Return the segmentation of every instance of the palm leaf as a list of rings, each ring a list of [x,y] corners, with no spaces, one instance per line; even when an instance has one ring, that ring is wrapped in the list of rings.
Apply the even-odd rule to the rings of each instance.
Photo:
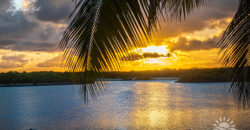
[[[167,18],[168,14],[178,14],[177,16],[181,17],[191,11],[192,8],[196,7],[198,2],[203,0],[191,0],[188,2],[183,2],[183,0],[81,0],[76,3],[76,7],[71,16],[73,18],[67,29],[65,31],[62,39],[60,43],[60,47],[64,52],[63,56],[66,66],[75,73],[74,79],[84,85],[79,88],[86,101],[89,95],[93,98],[103,93],[107,86],[102,74],[102,72],[120,70],[123,64],[121,59],[119,58],[130,55],[128,51],[135,48],[146,45],[144,44],[150,40],[150,33],[156,29],[156,25],[159,23],[158,19],[159,15]]]
[[[230,92],[234,94],[234,95],[244,107],[248,104],[249,104],[250,94],[250,86],[247,80],[248,80],[248,74],[247,76],[249,65],[249,39],[250,33],[249,35],[250,29],[249,31],[250,26],[249,22],[250,18],[250,9],[249,4],[250,6],[250,1],[248,0],[240,0],[239,7],[233,19],[221,37],[220,42],[219,40],[219,45],[221,48],[219,54],[221,54],[221,60],[223,64],[224,64],[226,68],[230,68],[233,67],[233,70],[231,71],[230,80],[232,82]]]

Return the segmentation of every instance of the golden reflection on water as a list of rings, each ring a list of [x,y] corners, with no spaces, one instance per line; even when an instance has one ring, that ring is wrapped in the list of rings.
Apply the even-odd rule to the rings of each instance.
[[[210,129],[214,128],[213,123],[222,117],[228,117],[234,121],[237,129],[241,129],[250,128],[249,123],[249,110],[238,109],[234,101],[223,94],[224,90],[221,90],[221,84],[181,84],[172,82],[162,81],[161,82],[157,81],[152,82],[148,81],[142,81],[134,82],[124,82],[124,84],[114,85],[113,93],[118,94],[118,95],[104,100],[102,104],[98,107],[94,107],[99,120],[89,120],[90,122],[85,121],[86,125],[93,124],[94,128],[115,129],[138,129],[142,130],[149,129],[164,129],[185,130],[190,129],[194,130],[199,129]],[[120,85],[120,89],[116,87]]]
[[[132,120],[132,125],[137,127],[140,128],[145,127],[150,128],[161,127],[165,127],[169,124],[167,124],[169,117],[170,114],[168,109],[166,109],[167,105],[167,100],[169,99],[168,88],[169,84],[165,84],[154,82],[147,83],[147,84],[139,82],[135,84],[135,95],[134,93],[135,103],[131,114]]]
[[[92,102],[86,106],[74,93],[72,88],[68,86],[21,87],[13,88],[2,87],[0,93],[0,102],[2,103],[0,109],[0,129],[26,129],[30,128],[41,129],[130,129],[139,129],[141,130],[150,129],[185,130],[190,129],[194,130],[207,129],[214,129],[213,124],[222,117],[226,117],[235,123],[236,129],[250,130],[250,109],[238,109],[237,105],[227,93],[223,83],[184,84],[171,81],[114,81],[111,86],[107,95],[103,95],[97,102]]]
[[[134,84],[135,91],[134,92],[134,104],[131,109],[129,119],[130,117],[129,127],[135,129],[194,129],[202,127],[205,128],[211,128],[213,124],[213,121],[218,118],[222,115],[227,116],[229,113],[231,118],[237,116],[237,113],[233,113],[232,109],[218,109],[205,106],[200,107],[194,109],[195,102],[190,95],[186,96],[177,96],[180,95],[185,95],[185,87],[181,86],[177,86],[177,84],[172,84],[157,82],[138,82]],[[208,117],[214,117],[214,120]],[[199,100],[198,98],[194,100]],[[236,109],[235,111],[240,111]],[[216,103],[217,101],[212,102]]]

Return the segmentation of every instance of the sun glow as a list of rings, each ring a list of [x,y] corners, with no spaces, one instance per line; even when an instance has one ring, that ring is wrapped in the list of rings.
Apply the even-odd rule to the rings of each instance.
[[[173,54],[175,53],[169,51],[168,45],[154,46],[148,46],[144,48],[139,48],[135,50],[133,50],[133,53],[136,53],[142,56],[144,58],[137,60],[134,61],[141,64],[143,64],[144,68],[147,65],[151,65],[149,66],[154,67],[164,65],[169,65],[176,61],[176,54]]]
[[[12,0],[11,2],[11,6],[8,8],[7,12],[11,12],[13,16],[16,12],[20,11],[25,12],[32,12],[30,13],[37,11],[41,10],[40,9],[40,8],[35,6],[35,3],[38,1],[36,0]]]
[[[167,55],[169,52],[170,51],[166,48],[169,46],[165,45],[161,45],[163,46],[149,46],[145,48],[140,48],[139,50],[139,54],[148,53],[157,53],[161,55]]]
[[[23,10],[27,10],[33,7],[34,5],[33,1],[25,0],[23,0],[22,4],[22,8]]]

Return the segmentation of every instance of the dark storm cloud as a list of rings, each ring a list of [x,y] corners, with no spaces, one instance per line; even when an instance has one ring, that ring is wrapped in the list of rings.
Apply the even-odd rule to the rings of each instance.
[[[24,41],[24,42],[13,40],[2,40],[4,41],[0,41],[0,49],[5,49],[17,51],[39,51],[48,52],[52,52],[57,50],[57,43],[49,42],[40,42]]]
[[[196,39],[192,40],[188,40],[184,37],[180,37],[178,40],[178,42],[170,44],[169,47],[173,49],[174,50],[190,51],[197,50],[207,50],[215,48],[217,48],[217,42],[218,38],[216,37],[203,41],[197,40]]]
[[[68,17],[73,10],[74,4],[75,3],[70,0],[38,0],[36,4],[37,7],[40,7],[40,11],[35,12],[35,14],[39,20],[43,21],[58,22],[62,22],[67,20],[68,18]]]
[[[9,49],[12,45],[16,44],[16,41],[10,40],[4,40],[0,41],[0,49]]]
[[[45,42],[37,42],[27,41],[29,42],[25,42],[19,43],[14,46],[13,45],[11,49],[13,50],[20,51],[37,51],[52,52],[57,50],[57,43]]]
[[[4,55],[3,54],[2,59],[0,63],[0,68],[5,69],[14,68],[23,67],[26,63],[27,65],[28,60],[25,59],[26,56],[22,54],[20,55]]]
[[[52,36],[52,35],[56,33],[56,31],[59,31],[55,29],[51,26],[47,26],[43,31],[38,34],[39,36],[38,37],[42,40],[48,40],[48,38]]]
[[[8,49],[18,51],[44,51],[49,52],[56,51],[57,49],[57,41],[59,41],[59,38],[58,33],[62,31],[62,29],[58,29],[58,28],[54,26],[49,24],[45,24],[39,20],[35,20],[36,18],[32,13],[30,14],[24,14],[23,12],[19,11],[15,13],[14,14],[13,16],[11,12],[7,12],[7,10],[10,5],[10,1],[5,1],[0,0],[0,5],[0,49]],[[57,3],[61,1],[57,0],[57,2],[55,1],[52,3]]]
[[[156,58],[165,57],[169,57],[172,55],[170,53],[166,55],[164,55],[156,53],[143,53],[142,55],[136,54],[138,53],[134,53],[129,56],[122,57],[121,60],[126,61],[134,61],[142,59],[151,58]]]
[[[13,15],[9,12],[10,13],[5,12],[1,12],[0,15],[0,40],[3,39],[14,39],[23,38],[27,36],[32,33],[32,32],[38,25],[38,23],[34,22],[32,22],[28,21],[22,12],[18,12],[12,16]]]
[[[6,10],[7,9],[10,2],[10,0],[1,0],[0,3],[0,11],[3,11],[5,9]]]
[[[13,12],[7,12],[7,11],[11,4],[11,0],[1,0],[0,3],[0,40],[6,39],[7,40],[16,38],[14,39],[16,39],[25,37],[31,33],[34,29],[34,28],[38,26],[38,23],[29,21],[24,15],[23,12],[19,11],[14,14],[11,13]]]

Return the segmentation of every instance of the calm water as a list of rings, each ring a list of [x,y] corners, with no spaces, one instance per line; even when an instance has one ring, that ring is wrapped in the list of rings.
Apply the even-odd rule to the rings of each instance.
[[[229,117],[237,129],[250,129],[250,109],[245,110],[239,109],[232,98],[227,93],[227,89],[224,83],[204,83],[200,84],[194,83],[174,83],[174,81],[112,81],[106,94],[100,97],[96,102],[92,102],[87,105],[83,103],[82,99],[78,94],[74,85],[30,87],[4,87],[0,88],[0,129],[26,129],[30,128],[43,129],[81,129],[86,128],[93,129],[95,128],[125,129],[208,129],[214,128],[213,124],[222,117]]]

